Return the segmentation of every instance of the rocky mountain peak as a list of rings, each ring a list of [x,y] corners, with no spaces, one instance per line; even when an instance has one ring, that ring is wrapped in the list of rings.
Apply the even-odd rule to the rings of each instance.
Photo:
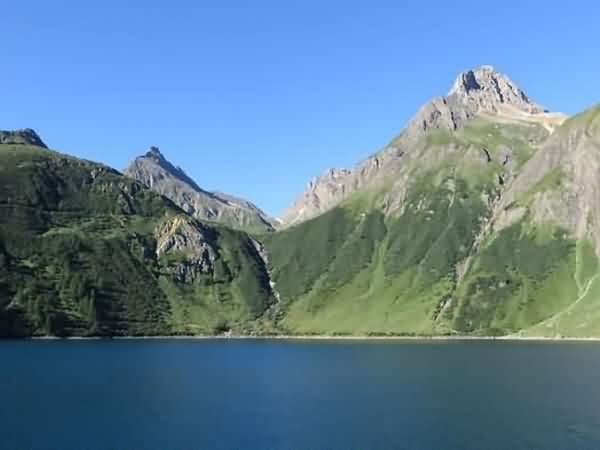
[[[471,91],[478,90],[482,90],[485,79],[504,77],[491,66],[484,65],[472,70],[468,70],[459,74],[448,94],[449,95],[464,93],[468,94]]]
[[[165,157],[157,146],[151,146],[146,153],[136,158],[124,171],[125,174],[142,182],[148,186],[153,187],[155,183],[167,177],[177,179],[188,185],[195,190],[201,192],[205,192],[179,167],[174,165],[169,161]]]
[[[474,69],[466,71],[458,75],[447,96],[434,98],[421,107],[407,126],[404,133],[404,140],[410,145],[420,138],[423,134],[436,129],[443,129],[453,131],[463,127],[466,123],[479,116],[499,115],[521,119],[525,116],[543,115],[547,111],[528,97],[509,77],[496,71],[492,66],[481,66]]]
[[[507,76],[498,72],[491,66],[481,66],[475,69],[466,71],[458,75],[447,96],[466,104],[470,104],[482,110],[490,112],[497,112],[500,105],[508,105],[514,107],[524,112],[532,114],[545,112],[543,108],[530,100],[526,94]]]
[[[122,173],[145,184],[163,196],[168,198],[189,214],[198,219],[221,223],[230,227],[258,232],[271,231],[273,227],[268,216],[251,202],[227,194],[211,192],[202,188],[180,167],[174,165],[166,159],[158,147],[152,146],[146,153],[136,158]]]
[[[26,129],[12,130],[0,130],[0,144],[32,145],[44,148],[48,148],[37,133],[33,129],[27,128]]]
[[[156,146],[151,146],[144,156],[144,157],[154,159],[158,161],[165,161],[165,158],[158,147]]]
[[[484,65],[459,74],[447,95],[435,97],[421,107],[394,141],[387,146],[352,169],[331,169],[323,175],[312,179],[305,190],[283,214],[281,219],[285,226],[293,225],[309,219],[337,205],[355,191],[379,181],[395,171],[402,164],[403,156],[409,154],[426,135],[436,130],[455,132],[477,118],[485,117],[495,119],[537,122],[550,121],[545,126],[552,128],[554,122],[560,123],[562,117],[547,117],[543,108],[534,102],[507,76],[498,72],[491,66]]]

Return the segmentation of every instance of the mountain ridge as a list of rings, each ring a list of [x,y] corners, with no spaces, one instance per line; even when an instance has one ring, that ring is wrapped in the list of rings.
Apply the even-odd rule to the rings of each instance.
[[[29,128],[14,130],[0,130],[0,144],[27,144],[35,146],[42,148],[48,148],[37,133],[33,129]]]
[[[385,169],[391,166],[392,170],[401,163],[403,157],[422,136],[439,129],[455,131],[477,117],[486,114],[495,116],[500,114],[505,118],[515,116],[516,120],[523,120],[538,116],[540,120],[548,119],[546,110],[532,101],[510,78],[497,72],[492,66],[481,66],[476,69],[466,71],[458,75],[446,97],[434,97],[423,105],[408,122],[400,134],[381,150],[360,162],[352,169],[328,169],[321,175],[312,179],[306,189],[280,217],[284,226],[290,226],[317,215],[338,204],[353,192],[379,176],[382,171],[385,177]],[[560,116],[553,120],[560,122],[565,119]],[[515,115],[515,111],[522,114]]]
[[[232,329],[239,333],[250,333],[275,300],[264,263],[251,237],[244,233],[194,219],[170,201],[139,182],[103,165],[61,154],[52,150],[26,144],[1,144],[0,149],[0,183],[3,193],[0,206],[0,336],[90,336],[218,334]]]
[[[123,174],[140,181],[162,195],[170,199],[188,213],[199,219],[219,223],[233,228],[256,232],[266,232],[273,231],[274,227],[270,218],[253,203],[230,195],[212,192],[203,189],[180,168],[175,166],[167,160],[157,147],[152,147],[145,154],[134,159],[130,165],[123,170]]]
[[[105,166],[68,157],[22,142],[0,145],[0,183],[8,194],[0,203],[0,292],[0,334],[216,334],[478,336],[600,337],[600,136],[600,105],[569,118],[549,112],[527,97],[510,79],[485,66],[458,76],[446,97],[438,97],[424,106],[389,145],[352,169],[331,170],[312,183],[312,202],[299,220],[278,230],[247,233],[197,218],[180,207],[175,194],[194,193],[201,189],[155,147],[141,157],[142,169],[134,180]],[[253,204],[226,194],[201,191],[231,207],[252,208]],[[178,188],[167,197],[156,187],[166,176]],[[335,191],[333,198],[322,198],[319,189]],[[50,315],[41,307],[47,303],[53,308]]]

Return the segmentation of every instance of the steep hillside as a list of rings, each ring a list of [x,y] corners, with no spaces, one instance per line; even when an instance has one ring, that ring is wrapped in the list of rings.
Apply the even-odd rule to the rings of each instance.
[[[285,314],[281,327],[293,333],[382,334],[449,334],[457,332],[451,307],[461,285],[465,263],[471,259],[488,227],[497,204],[523,166],[547,138],[550,132],[541,124],[515,121],[507,123],[477,116],[457,130],[439,129],[432,130],[419,139],[403,157],[403,164],[387,177],[357,190],[340,205],[315,218],[265,238],[265,243]],[[481,326],[461,331],[488,333]]]
[[[468,267],[451,314],[458,329],[462,332],[491,328],[532,336],[573,336],[580,337],[600,335],[600,288],[598,255],[600,250],[600,217],[597,212],[600,204],[600,107],[595,107],[566,121],[529,161],[500,202],[491,221],[490,231]]]
[[[102,165],[66,156],[22,140],[22,136],[0,146],[0,320],[0,335],[134,335],[220,333],[231,329],[235,332],[251,332],[257,326],[255,320],[261,317],[274,301],[265,267],[256,243],[243,233],[199,222],[140,183]]]
[[[420,138],[411,128],[420,120],[418,116],[398,138],[401,145],[411,133],[415,141],[386,165],[379,165],[376,176],[346,192],[341,203],[321,215],[265,239],[285,315],[280,325],[291,332],[357,334],[454,334],[600,337],[600,214],[600,106],[565,121],[560,115],[543,112],[519,90],[520,105],[490,102],[449,100],[464,88],[467,92],[478,89],[480,75],[475,71],[475,82],[469,73],[460,75],[446,103],[453,113],[433,114],[435,127],[424,122]],[[498,95],[505,100],[511,96],[500,89]],[[466,111],[458,112],[455,105],[467,105]],[[349,171],[338,176],[354,176]],[[431,111],[431,104],[420,111]]]
[[[225,194],[209,192],[199,187],[181,168],[173,166],[163,155],[157,147],[152,147],[146,154],[137,158],[124,170],[125,174],[143,183],[162,195],[170,199],[185,211],[198,219],[223,224],[229,227],[257,233],[273,230],[273,226],[266,214],[253,204],[247,201]]]

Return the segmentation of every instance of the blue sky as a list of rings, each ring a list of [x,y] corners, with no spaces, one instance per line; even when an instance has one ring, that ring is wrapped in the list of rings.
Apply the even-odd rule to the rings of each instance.
[[[2,9],[0,72],[0,129],[34,127],[52,148],[121,168],[151,145],[158,145],[169,160],[183,167],[201,186],[247,197],[274,215],[290,204],[311,177],[331,166],[350,166],[384,145],[429,97],[446,93],[458,72],[487,63],[508,74],[533,98],[550,109],[574,113],[600,100],[600,36],[597,32],[600,4],[595,2],[502,1],[401,2],[395,1],[225,1],[49,1],[3,0]]]

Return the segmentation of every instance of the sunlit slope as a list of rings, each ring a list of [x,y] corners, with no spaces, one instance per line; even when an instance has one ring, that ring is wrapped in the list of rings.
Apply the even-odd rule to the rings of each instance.
[[[386,334],[451,334],[600,337],[600,272],[598,258],[600,243],[600,109],[595,107],[569,120],[552,133],[542,124],[516,124],[479,120],[454,133],[437,131],[424,138],[394,177],[355,194],[340,206],[312,220],[270,237],[267,241],[274,273],[286,311],[281,327],[295,333]]]

